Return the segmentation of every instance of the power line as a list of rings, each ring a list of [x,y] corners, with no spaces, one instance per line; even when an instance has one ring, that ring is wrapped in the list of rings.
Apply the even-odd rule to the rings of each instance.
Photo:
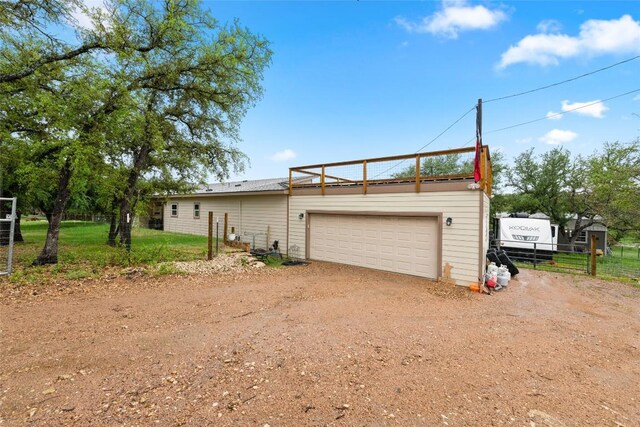
[[[616,63],[593,71],[562,81],[541,87],[509,95],[491,99],[483,101],[484,104],[488,103],[507,99],[524,95],[539,91],[567,83],[598,73],[640,58],[640,55],[633,57]]]
[[[621,94],[610,97],[606,99],[597,101],[583,105],[579,107],[573,108],[568,110],[532,120],[513,125],[498,129],[493,130],[486,132],[486,134],[493,133],[517,127],[543,120],[553,117],[559,116],[578,110],[618,98],[640,91],[640,88]]]
[[[593,102],[561,112],[535,119],[508,126],[502,128],[490,130],[491,131],[484,132],[485,135],[502,131],[522,126],[544,120],[554,117],[559,116],[598,104],[618,98],[638,92],[640,92],[640,88],[633,90],[620,94],[601,100]],[[475,140],[475,137],[465,143],[463,147]]]
[[[426,144],[419,148],[415,153],[418,153],[426,148],[438,139],[445,133],[449,130],[464,118],[471,112],[475,110],[476,106],[474,106],[466,112],[455,121],[439,134]]]
[[[420,152],[437,140],[449,130],[467,116],[471,112],[477,107],[473,106],[456,120],[452,123],[435,137],[421,147],[415,152],[416,154]],[[375,175],[373,178],[376,178],[386,173],[407,161],[403,160],[383,171]]]

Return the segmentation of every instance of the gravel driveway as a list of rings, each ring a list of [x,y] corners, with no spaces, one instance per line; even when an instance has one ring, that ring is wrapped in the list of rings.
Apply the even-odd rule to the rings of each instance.
[[[167,276],[157,279],[135,274],[96,282],[15,288],[4,283],[0,303],[0,425],[290,425],[506,425],[527,426],[640,425],[640,288],[568,275],[526,271],[506,289],[489,297],[407,276],[324,263],[313,263],[307,266],[276,269],[266,268],[224,275]]]

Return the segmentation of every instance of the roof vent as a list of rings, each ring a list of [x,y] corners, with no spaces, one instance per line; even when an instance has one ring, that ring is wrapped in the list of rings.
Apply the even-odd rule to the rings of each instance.
[[[240,184],[235,184],[235,187],[239,187],[242,185]]]
[[[208,188],[204,191],[210,192],[214,190],[212,188]]]

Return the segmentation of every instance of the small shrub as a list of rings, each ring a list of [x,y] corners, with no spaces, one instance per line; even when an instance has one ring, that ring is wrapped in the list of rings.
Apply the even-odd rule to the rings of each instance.
[[[77,280],[87,278],[92,276],[92,272],[82,269],[78,269],[76,270],[72,270],[65,273],[65,277],[70,280]]]
[[[155,271],[157,275],[163,275],[180,274],[184,274],[184,272],[176,268],[174,264],[170,262],[163,262],[158,265],[156,270]]]

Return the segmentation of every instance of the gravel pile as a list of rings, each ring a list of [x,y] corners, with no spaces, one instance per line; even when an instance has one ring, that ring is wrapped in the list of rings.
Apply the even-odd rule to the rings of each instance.
[[[173,265],[179,270],[187,273],[212,274],[245,272],[262,268],[266,265],[265,264],[246,252],[223,253],[210,260],[203,260],[184,262],[174,262]]]

